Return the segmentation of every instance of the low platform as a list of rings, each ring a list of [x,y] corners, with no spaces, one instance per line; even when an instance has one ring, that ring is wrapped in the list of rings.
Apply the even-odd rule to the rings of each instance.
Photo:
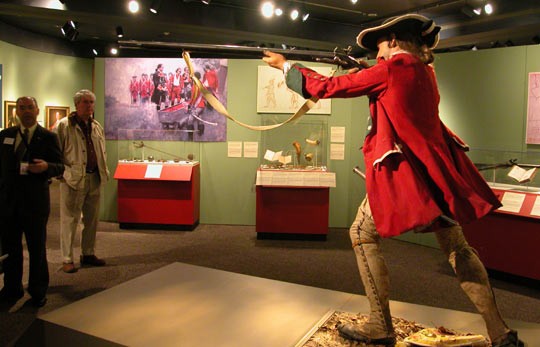
[[[158,346],[235,347],[242,346],[275,347],[298,346],[329,311],[368,312],[368,302],[364,296],[271,280],[181,263],[173,263],[162,268],[56,310],[40,316],[19,340],[16,346],[65,346],[69,345],[100,346]],[[440,326],[487,335],[480,315],[399,302],[391,302],[392,315],[432,326]],[[529,347],[540,346],[540,324],[512,321],[508,321],[510,325],[519,331],[520,337],[528,342]]]

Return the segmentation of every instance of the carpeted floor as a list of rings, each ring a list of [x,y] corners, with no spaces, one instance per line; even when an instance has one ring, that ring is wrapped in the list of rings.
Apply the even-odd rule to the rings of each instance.
[[[7,311],[0,312],[0,346],[10,345],[19,337],[38,315],[48,312],[174,262],[180,262],[271,279],[311,286],[359,294],[364,294],[346,229],[330,229],[327,241],[283,240],[257,240],[255,226],[200,225],[193,231],[121,230],[116,223],[100,223],[97,239],[97,255],[107,260],[107,266],[102,268],[83,268],[73,274],[65,274],[61,270],[58,229],[59,218],[58,205],[58,185],[54,182],[51,193],[52,209],[49,223],[48,246],[49,267],[51,278],[47,305],[38,310],[27,303],[29,296],[25,297]],[[388,263],[392,284],[391,299],[406,302],[470,312],[475,312],[474,308],[463,293],[443,255],[439,250],[390,239],[383,241],[383,250]],[[537,282],[523,282],[515,279],[491,279],[503,318],[540,323],[540,287]],[[75,255],[80,254],[80,249],[75,249]],[[28,271],[25,262],[25,279]]]

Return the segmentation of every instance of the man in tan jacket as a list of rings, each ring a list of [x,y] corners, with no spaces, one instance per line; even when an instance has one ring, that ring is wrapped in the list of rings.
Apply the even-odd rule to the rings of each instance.
[[[61,120],[56,130],[59,138],[64,158],[65,169],[60,186],[61,200],[60,216],[61,224],[60,231],[61,249],[63,260],[63,271],[67,273],[73,273],[77,271],[73,258],[73,242],[82,213],[83,228],[81,238],[81,254],[80,259],[81,265],[104,266],[105,261],[95,256],[95,248],[96,232],[98,223],[101,187],[109,178],[109,171],[106,164],[105,138],[103,128],[93,117],[94,111],[95,95],[91,91],[83,89],[77,92],[74,97],[76,111]]]

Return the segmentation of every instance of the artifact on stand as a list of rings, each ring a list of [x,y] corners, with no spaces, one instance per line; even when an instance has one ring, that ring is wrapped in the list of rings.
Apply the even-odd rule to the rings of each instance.
[[[318,155],[318,147],[320,143],[320,140],[316,139],[314,140],[306,138],[305,140],[308,145],[315,146],[315,153],[314,157],[315,161],[314,162],[314,167],[316,168],[318,165],[317,161]],[[313,159],[313,154],[312,157],[311,159]],[[312,160],[307,160],[310,161]]]
[[[296,166],[300,167],[301,150],[301,146],[299,142],[298,141],[294,141],[292,144],[295,149],[297,161]]]

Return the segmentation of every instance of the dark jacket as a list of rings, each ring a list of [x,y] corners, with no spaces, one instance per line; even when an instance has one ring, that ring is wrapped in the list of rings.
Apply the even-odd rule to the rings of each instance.
[[[15,126],[0,131],[0,217],[12,217],[16,207],[23,216],[48,216],[50,208],[49,189],[49,179],[60,175],[64,172],[63,157],[60,149],[57,135],[38,125],[32,137],[27,150],[30,162],[34,159],[42,159],[48,163],[48,170],[39,174],[29,173],[25,176],[19,175],[17,162],[14,151],[15,141],[19,127]]]

